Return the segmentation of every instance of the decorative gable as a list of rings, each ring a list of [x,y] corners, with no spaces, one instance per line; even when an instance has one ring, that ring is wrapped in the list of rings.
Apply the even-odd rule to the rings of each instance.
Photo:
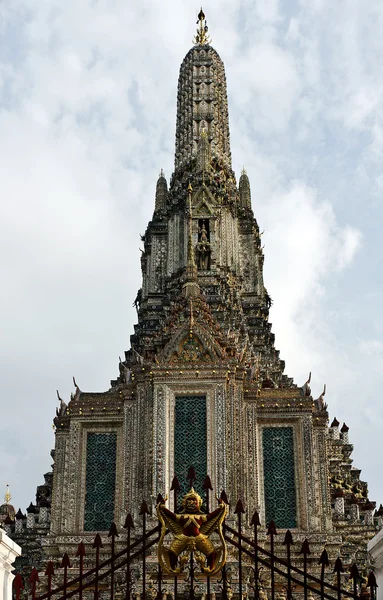
[[[176,364],[202,364],[211,363],[223,360],[225,357],[225,351],[215,339],[206,330],[196,323],[190,331],[189,324],[185,324],[180,331],[177,332],[166,345],[159,358],[160,362],[164,362]]]
[[[214,197],[207,186],[204,183],[199,190],[195,193],[193,200],[193,217],[198,218],[203,218],[207,219],[215,216],[214,207],[215,201]]]

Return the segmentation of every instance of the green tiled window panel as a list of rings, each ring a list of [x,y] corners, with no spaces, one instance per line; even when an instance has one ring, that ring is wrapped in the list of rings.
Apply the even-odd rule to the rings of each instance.
[[[87,438],[86,486],[84,525],[84,531],[109,531],[111,523],[114,519],[114,510],[116,467],[116,457],[117,433],[88,433]]]
[[[206,396],[181,396],[176,398],[175,407],[175,421],[174,444],[175,451],[174,464],[175,473],[179,480],[181,487],[180,498],[189,488],[186,478],[190,465],[196,469],[197,480],[194,484],[195,489],[202,495],[202,484],[207,472],[207,434],[206,411]]]
[[[266,524],[273,520],[278,528],[292,528],[297,527],[295,478],[294,467],[294,448],[293,429],[290,427],[263,428],[263,457],[264,487],[266,514]]]

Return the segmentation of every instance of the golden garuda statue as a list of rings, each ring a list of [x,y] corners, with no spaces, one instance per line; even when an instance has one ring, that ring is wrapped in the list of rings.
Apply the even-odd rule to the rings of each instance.
[[[195,552],[195,557],[203,573],[207,575],[213,575],[219,572],[226,562],[226,545],[223,537],[222,526],[227,513],[227,505],[219,498],[219,508],[208,514],[201,512],[202,499],[192,487],[189,492],[183,496],[182,509],[179,514],[174,513],[165,507],[165,500],[157,505],[157,513],[161,526],[161,534],[158,547],[158,558],[161,568],[168,574],[180,574],[188,560],[191,552]],[[167,529],[173,534],[174,538],[169,548],[165,548],[163,542]],[[208,537],[214,532],[218,532],[220,545],[217,549]]]

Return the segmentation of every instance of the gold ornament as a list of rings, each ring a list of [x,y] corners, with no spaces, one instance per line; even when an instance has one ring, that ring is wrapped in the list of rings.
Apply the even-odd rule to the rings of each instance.
[[[213,575],[219,572],[226,562],[226,545],[223,537],[222,526],[227,513],[227,505],[219,498],[219,508],[208,514],[202,513],[202,497],[193,488],[182,498],[182,511],[178,514],[174,513],[165,507],[165,501],[160,503],[156,506],[158,518],[161,524],[161,535],[158,547],[158,558],[161,568],[168,574],[178,575],[188,561],[191,552],[195,552],[195,557],[203,573],[207,575]],[[221,544],[219,548],[215,547],[208,537],[214,532],[218,532]],[[163,541],[168,529],[174,538],[169,548],[165,548]]]
[[[202,7],[198,15],[197,26],[198,24],[197,32],[193,41],[195,45],[207,45],[211,43],[211,39],[208,33],[208,28],[207,23],[204,12],[203,13]]]

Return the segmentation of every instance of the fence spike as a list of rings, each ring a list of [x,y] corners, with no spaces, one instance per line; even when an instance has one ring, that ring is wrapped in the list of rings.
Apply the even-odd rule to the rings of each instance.
[[[33,568],[29,579],[29,583],[33,585],[40,581],[39,578],[38,572],[36,568]]]
[[[64,553],[61,563],[61,568],[71,568],[71,565],[69,557],[67,553]]]
[[[291,571],[291,545],[293,545],[293,540],[292,535],[290,530],[287,530],[282,544],[286,546],[287,560],[287,600],[292,600],[292,592]]]
[[[123,527],[126,529],[130,528],[134,528],[134,524],[132,516],[129,512],[126,517],[125,522]]]
[[[254,545],[254,589],[255,593],[254,600],[259,600],[259,579],[258,556],[258,527],[260,526],[260,522],[259,515],[257,510],[255,510],[252,517],[251,522],[252,527],[253,525]]]
[[[357,563],[353,563],[350,570],[349,580],[351,579],[356,580],[360,578],[360,576],[358,568],[356,564]]]
[[[322,552],[318,562],[321,566],[320,586],[321,590],[321,599],[325,598],[324,597],[325,577],[325,568],[329,566],[329,562],[328,555],[326,548],[324,548]]]
[[[210,475],[206,475],[206,476],[203,483],[202,487],[206,492],[206,490],[210,490],[212,491],[213,489],[210,477],[208,476]]]
[[[71,565],[69,557],[67,553],[64,553],[63,558],[61,562],[61,566],[64,570],[63,579],[63,593],[64,597],[65,597],[67,589],[67,584],[68,568],[71,568]]]
[[[290,546],[294,544],[292,535],[290,530],[287,530],[285,536],[284,540],[282,543],[283,545]]]
[[[311,554],[311,553],[308,541],[306,537],[302,545],[300,552],[300,554],[306,555]]]
[[[229,505],[229,503],[227,495],[225,491],[226,490],[222,490],[220,496],[220,500],[222,500],[225,504]]]
[[[103,547],[101,537],[99,533],[97,533],[94,540],[93,544],[93,548],[97,549],[96,550],[96,557],[95,564],[96,574],[96,578],[94,592],[94,600],[98,600],[99,594],[99,566],[100,548]]]
[[[86,555],[86,551],[84,543],[81,541],[78,545],[77,551],[76,553],[76,557],[82,557]]]
[[[349,580],[353,579],[353,589],[354,597],[356,600],[358,596],[357,589],[357,584],[359,579],[360,581],[360,577],[358,569],[356,564],[354,562],[350,570]],[[372,597],[371,600],[373,600]]]
[[[238,514],[244,514],[245,512],[245,510],[241,499],[239,498],[237,502],[235,507],[234,514],[240,515]]]
[[[115,522],[112,522],[109,530],[108,537],[111,537],[111,553],[110,557],[111,561],[111,565],[110,588],[110,598],[113,599],[114,597],[114,583],[115,561],[115,538],[118,537],[117,528]]]
[[[275,522],[272,520],[271,520],[268,527],[267,534],[268,535],[277,535],[277,532]]]
[[[370,571],[368,576],[367,585],[369,587],[370,591],[370,600],[374,600],[376,599],[376,595],[377,587],[378,587],[375,575],[373,571]]]
[[[98,533],[97,533],[94,540],[92,547],[95,548],[102,548],[103,546],[100,534]]]
[[[140,511],[140,515],[142,515],[142,597],[145,598],[146,594],[146,535],[146,517],[149,513],[147,503],[143,500]]]
[[[373,571],[370,571],[368,577],[367,586],[370,587],[378,587],[375,574]]]
[[[205,500],[206,510],[208,514],[210,511],[210,493],[213,489],[211,481],[211,480],[208,474],[206,476],[203,482],[202,487],[205,492]],[[211,582],[210,577],[207,577],[207,596],[208,600],[212,599],[211,598]],[[159,588],[159,593],[161,589],[162,588]]]
[[[239,545],[238,550],[238,569],[239,589],[238,588],[239,595],[240,600],[243,598],[242,591],[242,531],[242,516],[245,512],[242,501],[239,497],[236,504],[234,514],[236,514],[238,519],[237,525],[238,529],[238,541]]]
[[[308,600],[307,578],[307,557],[311,552],[310,553],[309,543],[306,537],[305,539],[300,550],[300,554],[303,554],[303,565],[304,577],[303,581],[304,595],[304,600]]]
[[[134,525],[132,517],[130,513],[128,513],[125,522],[124,526],[127,530],[127,551],[126,574],[126,587],[125,600],[131,600],[131,582],[132,580],[130,567],[131,561],[130,557],[131,551],[131,529],[134,528]]]
[[[76,556],[77,557],[79,557],[79,569],[80,583],[79,596],[79,600],[83,600],[83,587],[82,589],[83,574],[84,556],[86,555],[85,546],[82,541],[78,544],[78,546]]]
[[[171,486],[170,491],[174,491],[174,490],[178,492],[181,490],[181,487],[178,479],[177,476],[174,476]]]
[[[148,506],[145,500],[144,499],[141,505],[139,514],[141,515],[148,514],[148,515],[150,514]]]
[[[52,560],[47,563],[46,571],[45,569],[45,575],[51,577],[54,575],[54,568]]]
[[[334,573],[339,573],[343,572],[343,565],[341,560],[340,557],[338,557],[335,562],[334,567]]]
[[[319,559],[318,564],[320,564],[324,566],[329,566],[329,561],[328,554],[326,549],[324,549]]]
[[[250,524],[251,525],[256,527],[261,526],[261,524],[258,511],[256,510],[255,510],[252,517]]]
[[[20,573],[17,573],[14,578],[13,582],[13,586],[15,587],[17,593],[17,590],[21,590],[24,589],[24,585],[22,575],[21,577]]]
[[[34,569],[33,567],[30,577],[29,582],[31,587],[31,591],[32,597],[31,595],[32,600],[36,600],[36,590],[37,582],[39,582],[39,579],[38,572],[35,567]]]
[[[163,504],[165,503],[165,499],[163,497],[161,493],[159,493],[156,500],[156,505],[159,504]]]
[[[113,536],[118,537],[118,534],[115,522],[112,522],[110,528],[108,535],[108,537],[112,537]]]
[[[274,545],[274,536],[277,535],[276,527],[275,522],[271,520],[268,526],[267,535],[270,535],[270,555],[271,553],[270,562],[270,570],[271,592],[271,600],[275,600],[275,569],[274,562],[275,564]]]
[[[193,486],[193,483],[197,480],[196,473],[194,466],[190,466],[188,472],[186,479],[189,483],[190,488],[194,487]]]
[[[16,600],[20,600],[20,594],[24,587],[23,579],[19,572],[18,574],[17,572],[13,581],[13,585],[15,592],[16,596]]]

